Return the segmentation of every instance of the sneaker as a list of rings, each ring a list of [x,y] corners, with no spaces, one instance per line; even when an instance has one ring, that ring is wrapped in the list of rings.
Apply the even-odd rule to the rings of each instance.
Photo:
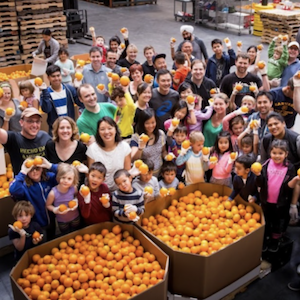
[[[288,288],[293,291],[300,291],[300,282],[299,280],[297,281],[291,282],[288,284]]]
[[[270,245],[268,247],[268,251],[271,252],[277,252],[279,249],[279,239],[271,239]]]

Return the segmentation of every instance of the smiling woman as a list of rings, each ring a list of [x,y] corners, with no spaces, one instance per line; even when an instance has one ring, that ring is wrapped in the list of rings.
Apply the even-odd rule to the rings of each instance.
[[[129,170],[131,166],[131,158],[130,154],[131,152],[128,143],[122,141],[119,130],[117,125],[113,119],[109,117],[104,117],[98,121],[97,126],[97,131],[95,135],[96,142],[91,144],[88,148],[86,153],[88,160],[88,166],[90,167],[92,163],[97,162],[102,162],[105,166],[107,170],[105,181],[111,192],[117,189],[117,187],[114,181],[113,176],[116,171],[120,169],[124,169]]]

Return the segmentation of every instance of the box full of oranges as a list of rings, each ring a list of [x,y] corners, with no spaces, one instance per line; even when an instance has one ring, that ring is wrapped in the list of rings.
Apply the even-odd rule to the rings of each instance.
[[[228,196],[232,192],[228,187],[206,183],[201,183],[188,186],[178,191],[172,196],[168,196],[146,204],[145,212],[138,225],[144,233],[150,237],[170,258],[169,289],[170,293],[201,299],[221,299],[229,293],[228,286],[234,286],[237,281],[250,275],[256,277],[259,273],[264,230],[264,219],[261,208],[257,205],[248,203],[239,198],[229,201]]]
[[[120,300],[124,299],[141,300],[151,300],[156,299],[167,300],[168,269],[169,259],[167,255],[135,226],[106,222],[90,226],[48,242],[27,251],[12,270],[10,276],[12,288],[15,300],[36,299],[101,299]]]
[[[73,61],[75,68],[77,65],[81,65],[79,66],[84,67],[85,64],[89,64],[90,62],[90,57],[89,53],[82,53],[84,54],[73,55],[71,58],[72,62]]]

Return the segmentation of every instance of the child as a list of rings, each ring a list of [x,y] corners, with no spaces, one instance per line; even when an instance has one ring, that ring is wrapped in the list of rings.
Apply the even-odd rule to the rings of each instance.
[[[18,261],[26,250],[32,248],[42,241],[43,237],[43,232],[41,226],[36,222],[32,221],[32,216],[33,218],[35,212],[34,208],[30,202],[26,201],[20,201],[15,204],[12,213],[14,219],[22,223],[22,229],[9,225],[10,229],[8,231],[9,238],[12,242],[15,248],[14,256],[16,261]],[[33,238],[32,236],[36,231],[41,235],[37,238]]]
[[[211,116],[213,112],[213,107],[212,105],[208,106],[202,111],[201,110],[202,104],[202,100],[200,96],[198,95],[193,95],[193,94],[190,83],[184,82],[179,86],[178,91],[181,100],[185,100],[186,102],[187,96],[192,95],[195,97],[195,101],[194,112],[196,119],[196,123],[194,124],[187,124],[187,128],[189,133],[193,131],[202,131],[203,120],[208,120]]]
[[[178,125],[178,126],[174,131],[172,136],[170,135],[168,130],[167,136],[167,140],[168,152],[172,152],[176,159],[179,155],[181,150],[181,143],[187,139],[187,130],[186,126]],[[177,165],[177,178],[181,181],[183,181],[182,174],[185,168],[185,164],[184,163],[181,165]]]
[[[184,81],[190,71],[190,64],[191,64],[189,59],[188,56],[181,52],[176,52],[174,60],[176,69],[173,79],[173,88],[176,90],[178,90],[179,85]],[[185,66],[185,62],[186,58],[188,62],[188,66]]]
[[[208,168],[208,156],[202,154],[202,150],[204,142],[204,137],[202,133],[198,131],[193,131],[190,136],[191,147],[187,149],[181,148],[180,154],[176,160],[176,165],[181,165],[185,163],[185,172],[184,170],[185,183],[188,185],[200,182],[204,182],[204,175]]]
[[[221,81],[225,75],[229,74],[231,66],[235,65],[236,54],[235,53],[231,46],[231,42],[230,42],[229,38],[227,43],[226,41],[226,46],[228,50],[228,56],[224,51],[223,53],[223,48],[222,41],[219,39],[214,39],[211,43],[212,49],[214,53],[214,55],[213,56],[209,58],[207,65],[206,71],[206,75],[205,76],[211,79],[215,82],[217,86],[220,86]]]
[[[238,144],[239,152],[244,154],[253,153],[256,157],[258,154],[259,141],[258,130],[260,126],[260,120],[252,120],[248,125],[246,129],[238,136],[237,140]]]
[[[177,167],[175,163],[171,161],[165,161],[162,166],[161,171],[161,177],[164,178],[160,180],[159,183],[159,187],[161,188],[163,187],[168,188],[172,187],[176,189],[179,183],[179,181],[176,177],[177,169]]]
[[[153,46],[145,46],[144,49],[144,55],[146,59],[146,61],[142,64],[143,72],[143,79],[145,75],[148,74],[153,75],[151,76],[155,77],[156,72],[154,67],[152,59],[155,54],[155,50],[154,50]]]
[[[210,179],[210,183],[218,184],[223,185],[230,187],[232,186],[232,178],[231,174],[235,158],[233,160],[230,156],[231,152],[233,152],[233,149],[231,141],[231,136],[229,132],[223,131],[219,133],[214,146],[212,152],[211,156],[215,156],[217,159],[215,162],[210,160],[209,164],[209,168],[212,169],[212,175]]]
[[[251,171],[257,176],[256,183],[260,188],[260,197],[266,223],[264,240],[263,251],[277,252],[279,248],[280,240],[287,228],[290,218],[289,214],[293,215],[293,209],[297,210],[296,203],[291,203],[293,188],[300,182],[300,177],[295,175],[295,167],[287,160],[288,152],[287,142],[283,140],[275,140],[271,143],[270,150],[270,159],[266,161],[261,171],[253,170]]]
[[[106,61],[106,54],[107,50],[105,46],[105,41],[104,37],[100,35],[98,36],[97,37],[95,31],[94,27],[90,27],[89,29],[91,33],[93,43],[92,46],[94,46],[98,47],[102,49],[102,63],[105,63]]]
[[[115,101],[117,106],[118,106],[117,116],[117,120],[116,121],[120,130],[122,139],[131,138],[131,136],[134,132],[132,124],[133,124],[134,117],[135,115],[136,107],[130,94],[128,91],[128,86],[124,88],[120,86],[116,86],[113,90],[110,96],[111,100]]]
[[[246,134],[246,135],[241,138],[241,141],[238,137],[239,150],[239,154],[243,155],[248,154],[254,154],[255,157],[258,154],[254,152],[253,137],[253,135]]]
[[[15,179],[12,182],[9,189],[10,193],[15,199],[29,201],[33,205],[35,212],[33,220],[40,224],[46,231],[47,235],[44,239],[49,240],[55,238],[55,215],[47,210],[45,204],[49,193],[52,188],[57,185],[56,177],[57,169],[57,165],[51,163],[46,159],[38,156],[34,158],[37,159],[42,160],[42,164],[37,166],[33,166],[33,158],[28,158],[23,162],[20,173],[16,175]]]
[[[257,110],[255,110],[256,106],[256,99],[249,95],[247,95],[242,98],[241,106],[247,106],[248,108],[248,112],[242,115],[243,118],[245,122],[247,122],[249,117]]]
[[[67,84],[72,84],[72,79],[71,75],[75,73],[74,65],[72,61],[68,58],[69,56],[69,52],[64,48],[60,48],[58,52],[59,59],[55,62],[55,65],[59,66],[61,70],[62,79],[62,83]]]
[[[164,123],[165,130],[167,131],[167,136],[172,135],[174,131],[179,124],[187,126],[189,124],[195,125],[196,123],[196,119],[194,109],[194,102],[193,104],[189,104],[183,100],[179,100],[173,107],[171,112],[171,116],[179,121],[178,124],[173,125],[173,119],[166,120]]]
[[[223,131],[227,131],[230,133],[231,137],[231,142],[233,146],[233,151],[238,151],[238,144],[237,139],[240,134],[244,131],[245,122],[241,115],[244,113],[240,107],[238,110],[233,111],[233,112],[228,114],[223,118],[222,123],[223,127]]]
[[[57,179],[58,185],[53,188],[48,195],[46,203],[46,206],[48,210],[53,212],[56,216],[59,228],[62,234],[66,234],[72,231],[74,231],[80,228],[80,217],[78,209],[78,200],[75,198],[77,194],[78,172],[75,167],[69,164],[63,163],[59,163],[58,169],[56,179]],[[73,208],[69,208],[69,203],[72,199],[76,204]],[[61,211],[61,205],[65,205],[65,210]]]
[[[138,221],[140,216],[144,213],[144,200],[143,193],[132,186],[132,178],[129,172],[125,168],[117,171],[114,175],[114,180],[119,189],[112,194],[112,206],[113,218],[114,222],[131,224]],[[130,216],[132,212],[135,216]]]
[[[289,57],[287,45],[287,41],[282,41],[282,45],[276,47],[276,40],[278,39],[278,35],[277,37],[274,37],[268,49],[268,60],[267,71],[268,79],[271,80],[276,78],[277,79],[281,78],[282,74],[283,71],[288,64],[288,59]]]
[[[112,216],[111,213],[111,207],[110,202],[103,204],[100,200],[102,196],[107,197],[109,201],[111,198],[109,190],[107,186],[104,182],[106,173],[106,169],[104,165],[100,162],[94,162],[89,169],[87,180],[87,185],[90,189],[90,193],[86,196],[82,196],[81,192],[79,190],[78,197],[79,206],[81,214],[84,219],[86,225],[90,225],[99,223],[104,222],[111,221]]]
[[[28,80],[24,81],[19,82],[19,87],[20,95],[24,96],[23,97],[23,101],[26,101],[27,105],[27,107],[20,105],[19,107],[22,111],[26,108],[35,107],[33,108],[39,109],[39,101],[35,96],[34,94],[35,88],[32,83]]]
[[[256,184],[256,176],[250,170],[251,166],[255,161],[254,155],[248,154],[247,155],[243,155],[237,158],[235,164],[235,171],[236,175],[233,180],[233,190],[229,197],[229,200],[233,200],[239,194],[243,200],[251,203],[253,202],[257,202],[258,198],[258,192]]]
[[[151,195],[147,193],[144,195],[144,199],[146,203],[151,201],[155,199],[159,194],[159,186],[158,179],[154,176],[153,175],[154,167],[154,163],[149,159],[143,159],[143,161],[148,167],[148,173],[146,174],[141,174],[136,178],[134,179],[133,183],[133,187],[142,192],[146,189],[144,188],[148,186],[152,187],[153,191],[152,195]]]

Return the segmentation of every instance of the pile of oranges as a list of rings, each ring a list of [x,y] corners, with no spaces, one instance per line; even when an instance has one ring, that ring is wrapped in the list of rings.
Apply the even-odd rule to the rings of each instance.
[[[128,231],[123,231],[119,225],[115,225],[110,232],[108,229],[102,229],[101,234],[89,234],[79,235],[66,241],[61,242],[57,248],[53,248],[50,255],[46,255],[42,257],[38,254],[34,254],[32,258],[32,262],[27,268],[22,271],[22,278],[17,279],[17,283],[21,286],[26,294],[32,299],[42,300],[49,299],[53,300],[60,299],[65,299],[74,300],[78,299],[89,300],[103,299],[108,300],[122,300],[128,299],[142,292],[163,280],[165,273],[154,255],[145,251],[139,240],[135,239]]]
[[[0,73],[0,82],[3,81],[8,81],[10,79],[14,79],[24,77],[28,77],[30,75],[31,71],[30,69],[29,71],[25,72],[27,71],[15,71],[8,75],[8,74],[1,72]]]
[[[162,210],[161,214],[142,219],[142,224],[143,228],[150,232],[169,246],[175,250],[207,256],[231,244],[247,234],[255,230],[261,226],[260,220],[261,218],[260,214],[254,210],[253,206],[241,204],[237,204],[235,200],[229,201],[227,196],[220,196],[216,193],[209,197],[201,193],[201,191],[196,191],[178,199],[180,200],[173,199],[170,206],[166,209]]]
[[[6,168],[6,174],[0,175],[0,198],[6,197],[10,195],[9,190],[9,185],[12,180],[13,180],[13,176],[12,165],[10,164],[8,164]]]

